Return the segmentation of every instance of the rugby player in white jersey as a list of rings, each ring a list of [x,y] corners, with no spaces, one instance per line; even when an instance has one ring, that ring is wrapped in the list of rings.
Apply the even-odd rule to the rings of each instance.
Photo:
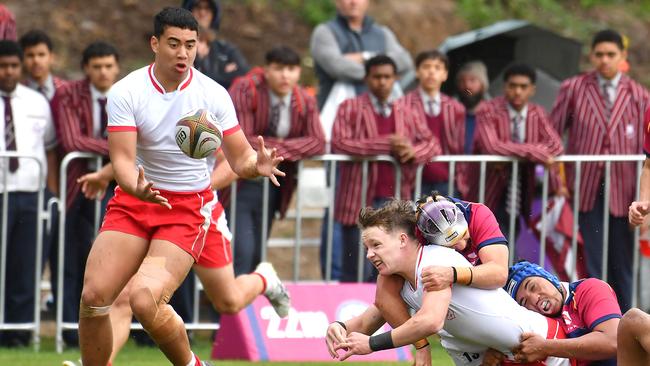
[[[245,178],[267,176],[277,185],[276,175],[284,175],[276,167],[283,159],[265,148],[262,139],[257,154],[249,145],[237,122],[235,111],[227,91],[211,79],[192,68],[198,40],[198,24],[190,12],[179,8],[165,8],[154,18],[154,32],[150,44],[155,56],[154,63],[131,73],[113,86],[108,96],[109,134],[109,151],[115,176],[119,186],[108,207],[102,227],[88,257],[81,299],[79,329],[82,361],[85,366],[106,366],[112,350],[112,332],[109,314],[111,304],[132,277],[129,302],[135,316],[173,365],[184,366],[198,366],[203,364],[191,351],[182,320],[167,303],[169,299],[200,255],[206,242],[216,237],[208,234],[216,198],[210,187],[210,174],[204,161],[192,159],[184,155],[177,146],[174,137],[175,124],[182,115],[199,108],[207,109],[215,115],[224,132],[222,147],[225,155],[234,172]]]
[[[422,284],[422,268],[431,265],[466,267],[471,265],[461,254],[451,248],[435,245],[422,246],[415,236],[416,216],[414,203],[408,201],[392,200],[380,209],[364,208],[359,215],[363,243],[367,251],[367,257],[382,275],[400,274],[405,280],[401,295],[414,313],[408,321],[391,331],[369,337],[385,322],[378,310],[373,304],[362,314],[345,322],[334,322],[328,328],[326,341],[331,356],[343,360],[353,355],[361,355],[380,350],[403,346],[436,333],[440,336],[442,345],[452,358],[456,365],[480,365],[488,348],[492,348],[512,357],[511,350],[518,345],[522,332],[532,332],[547,338],[562,337],[562,331],[557,321],[528,310],[518,305],[503,289],[488,290],[456,285],[437,291],[425,291]],[[448,216],[462,214],[454,204],[442,208],[439,214]],[[569,360],[548,358],[546,365],[569,365]],[[337,354],[341,350],[345,352],[341,355]]]

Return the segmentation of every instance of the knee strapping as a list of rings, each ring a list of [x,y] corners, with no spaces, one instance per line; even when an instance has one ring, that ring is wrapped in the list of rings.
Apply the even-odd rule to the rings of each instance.
[[[184,327],[182,326],[183,322],[179,315],[178,315],[169,304],[163,304],[165,305],[160,305],[152,322],[152,326],[147,331],[153,340],[158,344],[167,344],[176,341],[179,337],[183,337],[185,334]]]
[[[108,315],[110,311],[111,305],[104,306],[98,307],[85,305],[82,300],[80,303],[79,318],[87,318]]]

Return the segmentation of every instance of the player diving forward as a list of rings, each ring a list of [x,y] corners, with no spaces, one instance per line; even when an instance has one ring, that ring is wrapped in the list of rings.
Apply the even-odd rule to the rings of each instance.
[[[512,358],[511,350],[518,345],[522,333],[531,332],[550,339],[565,337],[557,321],[528,310],[518,305],[503,289],[486,290],[463,286],[448,287],[439,291],[424,291],[421,276],[422,268],[431,265],[466,267],[471,265],[463,256],[451,248],[435,245],[422,246],[415,237],[416,217],[415,207],[411,201],[393,200],[380,209],[365,208],[359,214],[359,224],[362,229],[362,240],[367,252],[367,257],[382,275],[397,274],[405,279],[401,294],[402,298],[415,313],[407,322],[391,331],[368,337],[385,323],[378,310],[373,304],[362,314],[343,323],[335,322],[328,327],[326,342],[331,356],[343,360],[353,355],[363,355],[375,351],[403,346],[436,333],[441,337],[441,343],[457,365],[480,365],[488,348],[493,348]],[[431,202],[444,208],[439,212],[451,220],[462,214],[452,202]],[[568,359],[548,358],[547,365],[569,365]],[[452,227],[442,235],[459,235]],[[339,350],[345,350],[344,355],[338,355]]]

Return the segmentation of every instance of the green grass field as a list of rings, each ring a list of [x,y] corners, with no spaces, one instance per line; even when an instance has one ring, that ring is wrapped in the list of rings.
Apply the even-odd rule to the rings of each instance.
[[[17,349],[0,349],[0,365],[41,366],[60,366],[64,360],[79,360],[79,353],[78,349],[67,350],[60,354],[55,353],[54,340],[51,338],[43,338],[40,352],[34,352],[33,348]],[[170,365],[157,348],[139,347],[130,340],[116,360],[115,366],[141,366]],[[225,366],[234,365],[240,366],[251,365],[274,365],[278,366],[307,364],[311,366],[332,364],[330,363],[319,363],[259,362],[228,361],[210,361],[215,365]],[[203,360],[208,360],[211,350],[211,344],[206,335],[196,338],[192,348]],[[436,341],[432,348],[432,364],[442,366],[453,365],[452,361]],[[408,363],[391,362],[379,363],[373,362],[373,365],[408,365]]]

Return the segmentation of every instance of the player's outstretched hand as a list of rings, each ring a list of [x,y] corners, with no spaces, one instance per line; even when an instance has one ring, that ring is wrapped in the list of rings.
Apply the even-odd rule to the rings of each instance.
[[[453,282],[453,268],[446,266],[427,266],[422,269],[422,283],[426,291],[439,291],[444,289],[450,286]]]
[[[629,207],[628,217],[631,224],[637,226],[641,225],[646,217],[650,211],[650,201],[634,201]]]
[[[430,344],[419,349],[416,349],[413,366],[432,366],[431,353],[431,351]]]
[[[341,349],[346,351],[343,355],[339,357],[339,361],[343,361],[353,355],[363,355],[371,353],[372,351],[369,344],[369,336],[356,332],[352,332],[347,337],[344,342],[340,343],[335,347],[335,352]]]
[[[107,187],[110,181],[103,178],[100,172],[96,171],[84,175],[77,179],[77,183],[81,184],[81,190],[85,197],[86,198],[91,200],[95,199],[102,200],[106,192]]]
[[[328,351],[333,358],[339,358],[338,354],[335,349],[337,345],[345,341],[347,335],[347,331],[337,322],[333,322],[328,326],[326,334],[326,342]]]
[[[545,339],[534,333],[526,332],[521,335],[520,339],[521,343],[513,350],[513,353],[517,362],[528,363],[545,360],[549,355],[545,352]]]
[[[256,167],[259,175],[269,177],[275,186],[280,186],[276,176],[285,176],[284,172],[280,171],[277,167],[284,159],[282,156],[277,156],[277,152],[275,148],[269,149],[265,149],[264,140],[262,136],[258,136],[259,148],[257,152],[257,162]]]
[[[504,354],[494,349],[490,348],[484,353],[484,355],[483,360],[481,364],[481,366],[500,366],[505,358]]]
[[[141,165],[138,168],[138,175],[136,189],[134,195],[138,198],[143,201],[149,202],[156,203],[171,210],[172,207],[164,196],[161,195],[160,191],[156,190],[152,188],[154,183],[146,180],[144,173],[144,169]]]

